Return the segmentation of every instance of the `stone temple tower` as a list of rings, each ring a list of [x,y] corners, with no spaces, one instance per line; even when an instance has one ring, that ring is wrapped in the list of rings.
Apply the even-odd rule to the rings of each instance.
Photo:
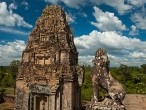
[[[74,44],[73,40],[73,36],[66,20],[66,16],[64,11],[60,7],[53,5],[55,6],[47,6],[43,11],[41,17],[39,17],[34,28],[29,36],[27,45],[25,50],[23,51],[21,64],[19,68],[19,73],[17,77],[16,84],[16,110],[80,110],[81,105],[81,101],[80,96],[82,81],[84,72],[82,68],[78,66],[78,53]]]

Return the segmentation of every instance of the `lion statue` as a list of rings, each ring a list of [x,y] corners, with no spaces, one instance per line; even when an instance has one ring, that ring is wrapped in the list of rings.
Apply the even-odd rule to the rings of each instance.
[[[98,50],[97,51],[95,55],[95,59],[92,61],[94,66],[92,67],[91,72],[92,84],[93,90],[93,94],[92,103],[95,104],[99,102],[100,102],[99,99],[99,89],[100,87],[106,90],[108,94],[101,103],[108,106],[109,105],[115,106],[114,105],[119,107],[124,108],[123,103],[122,105],[122,100],[123,100],[126,94],[126,93],[122,84],[115,80],[111,75],[109,69],[109,63],[110,63],[107,55],[106,50],[105,50],[101,48]]]

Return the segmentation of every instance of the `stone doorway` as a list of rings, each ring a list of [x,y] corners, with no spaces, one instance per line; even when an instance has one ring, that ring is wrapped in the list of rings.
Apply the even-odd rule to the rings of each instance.
[[[49,96],[48,95],[40,94],[33,94],[31,99],[30,110],[49,110]]]
[[[49,87],[45,85],[40,85],[34,84],[36,85],[30,85],[29,89],[30,87],[30,96],[29,94],[30,98],[29,96],[30,101],[29,106],[30,110],[49,110],[49,93],[50,95]]]

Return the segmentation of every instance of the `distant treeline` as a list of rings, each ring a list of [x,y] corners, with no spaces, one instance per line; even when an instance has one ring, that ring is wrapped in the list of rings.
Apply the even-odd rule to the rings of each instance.
[[[0,66],[0,88],[12,88],[10,87],[14,88],[15,87],[15,83],[16,77],[18,73],[18,66],[20,63],[20,61],[16,60],[15,62],[15,60],[11,62],[9,66]]]
[[[112,67],[111,66],[110,71],[113,77],[124,85],[126,92],[132,94],[136,93],[141,94],[146,94],[146,64],[144,64],[139,67],[128,66],[124,65],[120,65],[120,67]],[[18,73],[18,65],[21,63],[18,61],[12,61],[9,66],[0,66],[0,88],[7,88],[11,87],[13,88],[15,87],[15,83],[16,77]],[[82,99],[85,100],[91,100],[92,94],[91,74],[91,67],[89,66],[84,66],[85,68],[85,79],[82,88]],[[102,90],[101,95],[102,97],[103,92],[105,92],[106,91]]]

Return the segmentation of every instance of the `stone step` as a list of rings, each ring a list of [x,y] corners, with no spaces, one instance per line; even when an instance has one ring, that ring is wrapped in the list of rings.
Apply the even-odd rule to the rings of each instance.
[[[125,104],[126,110],[146,110],[146,95],[131,94],[130,94],[127,94],[123,102],[124,106]]]

